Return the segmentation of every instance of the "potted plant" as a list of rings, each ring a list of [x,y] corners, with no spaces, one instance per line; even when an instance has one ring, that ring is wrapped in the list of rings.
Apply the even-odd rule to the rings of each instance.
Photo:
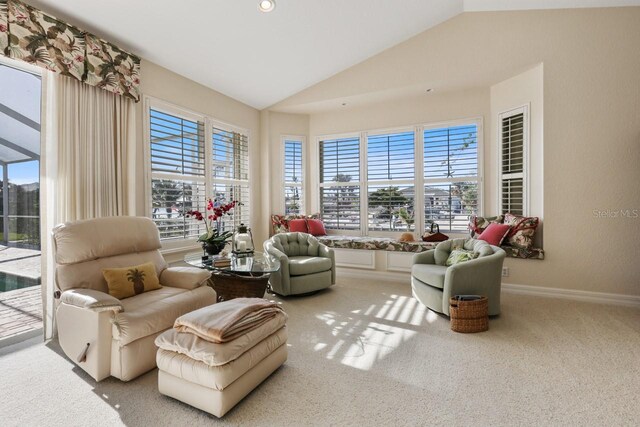
[[[233,234],[233,230],[225,231],[222,230],[223,220],[225,216],[232,216],[231,210],[237,205],[237,201],[232,201],[223,205],[218,198],[214,199],[209,199],[207,203],[207,210],[206,215],[197,210],[188,211],[186,215],[189,218],[193,217],[198,221],[204,222],[207,231],[198,237],[198,242],[201,242],[204,250],[210,255],[217,255],[223,250],[228,240]]]
[[[400,207],[397,212],[398,216],[402,222],[404,222],[407,226],[407,230],[411,230],[415,222],[415,215],[413,211],[409,211],[406,207]]]

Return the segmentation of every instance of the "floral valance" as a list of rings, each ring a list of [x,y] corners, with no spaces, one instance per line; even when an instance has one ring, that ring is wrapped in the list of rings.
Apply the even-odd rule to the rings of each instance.
[[[0,53],[4,54],[8,46],[8,7],[7,0],[0,0]]]
[[[100,88],[139,101],[139,83],[140,59],[108,42],[17,0],[0,0],[0,52],[12,58],[22,60]]]

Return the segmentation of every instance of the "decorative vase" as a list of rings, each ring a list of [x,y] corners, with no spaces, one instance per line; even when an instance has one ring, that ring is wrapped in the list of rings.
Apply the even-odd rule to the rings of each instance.
[[[204,242],[203,241],[202,246],[205,252],[209,255],[218,255],[224,248],[226,244],[226,242]]]

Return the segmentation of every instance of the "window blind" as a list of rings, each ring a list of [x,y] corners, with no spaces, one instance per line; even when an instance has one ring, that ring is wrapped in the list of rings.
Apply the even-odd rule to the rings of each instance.
[[[384,231],[407,230],[412,228],[414,223],[415,169],[415,142],[414,132],[403,132],[397,133],[367,136],[367,200],[368,226],[369,230]]]
[[[525,188],[524,184],[525,174],[525,119],[524,112],[523,111],[510,115],[504,115],[501,120],[501,195],[501,206],[502,212],[510,212],[519,215],[525,215]]]
[[[196,237],[204,231],[204,225],[185,218],[186,211],[205,208],[205,161],[204,138],[204,123],[183,118],[157,110],[150,109],[150,137],[152,218],[158,227],[162,239],[183,238]]]
[[[424,130],[424,210],[425,228],[429,228],[431,222],[438,224],[441,230],[453,232],[464,232],[467,228],[468,216],[478,212],[478,148],[477,125],[471,124],[444,128],[428,129]]]
[[[299,140],[293,140],[285,139],[284,144],[284,184],[285,214],[300,214],[304,212],[303,152],[303,143]]]
[[[214,126],[212,134],[213,180],[235,180],[246,181],[248,178],[249,158],[248,153],[248,136],[229,130],[222,129]]]
[[[360,228],[360,141],[359,137],[333,139],[320,141],[319,147],[320,157],[320,213],[328,229],[337,229],[356,230]]]
[[[212,155],[213,197],[218,199],[218,203],[223,204],[235,200],[240,203],[233,209],[231,217],[224,220],[223,228],[230,231],[241,224],[250,225],[250,189],[248,177],[249,165],[249,158],[248,139],[247,135],[219,126],[212,126]]]
[[[414,159],[415,155],[414,142],[414,132],[406,132],[393,134],[368,136],[367,145],[367,177],[369,181],[376,180],[383,180],[387,181],[407,179],[413,179],[415,175],[415,168]]]

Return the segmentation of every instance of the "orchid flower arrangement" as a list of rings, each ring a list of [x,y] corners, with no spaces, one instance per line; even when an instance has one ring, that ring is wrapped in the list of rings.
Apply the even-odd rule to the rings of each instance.
[[[225,216],[232,216],[232,209],[239,203],[236,201],[232,201],[223,205],[220,199],[216,198],[214,199],[209,199],[207,203],[207,212],[203,213],[197,210],[191,210],[186,213],[187,219],[192,217],[198,221],[203,221],[206,228],[206,232],[199,236],[198,241],[204,243],[221,244],[227,241],[233,235],[233,231],[222,231],[222,223]]]

